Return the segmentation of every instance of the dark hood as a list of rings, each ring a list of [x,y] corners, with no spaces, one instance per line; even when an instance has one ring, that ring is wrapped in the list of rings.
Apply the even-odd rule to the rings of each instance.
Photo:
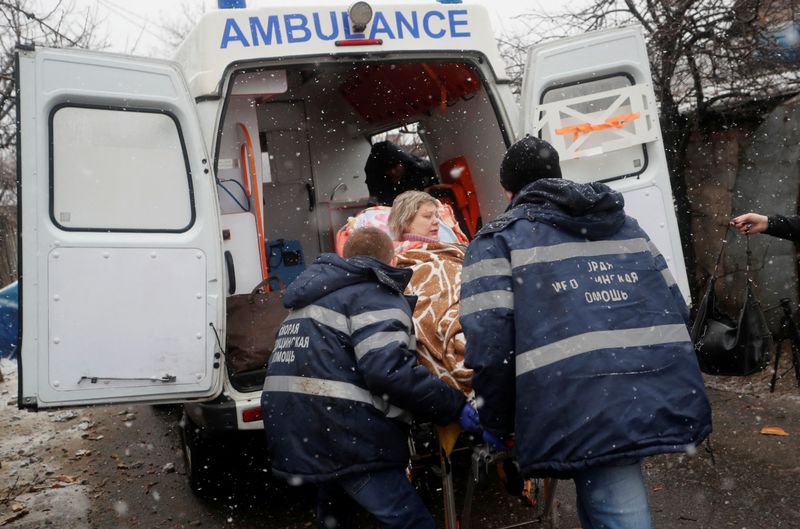
[[[438,182],[431,162],[407,153],[391,142],[386,141],[377,143],[373,146],[365,166],[366,182],[370,195],[376,198],[378,203],[390,206],[396,196],[405,191],[412,190],[421,190]],[[393,182],[386,176],[387,170],[401,163],[405,168],[406,172],[399,182]]]
[[[531,183],[521,189],[512,201],[511,209],[521,206],[531,208],[537,220],[550,223],[562,229],[590,239],[595,239],[613,235],[621,228],[625,221],[624,204],[623,196],[606,185],[601,183],[580,184],[564,179],[543,179]]]
[[[313,303],[325,295],[345,287],[366,282],[379,282],[394,291],[402,293],[409,281],[413,272],[409,269],[401,269],[392,267],[370,257],[362,256],[357,256],[346,260],[333,253],[327,253],[321,255],[313,264],[295,279],[287,289],[282,299],[283,303],[287,308],[294,309],[301,308]]]
[[[433,172],[432,164],[428,161],[417,157],[404,151],[396,145],[388,141],[375,143],[372,148],[370,154],[367,159],[364,170],[368,179],[379,179],[383,177],[390,168],[402,163],[408,172],[413,174]]]

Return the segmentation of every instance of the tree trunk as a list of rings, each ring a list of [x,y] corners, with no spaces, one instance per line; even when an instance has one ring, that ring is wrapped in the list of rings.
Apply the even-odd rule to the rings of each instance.
[[[17,236],[16,213],[14,209],[8,208],[0,209],[0,287],[4,286],[16,280],[18,275],[17,264]]]

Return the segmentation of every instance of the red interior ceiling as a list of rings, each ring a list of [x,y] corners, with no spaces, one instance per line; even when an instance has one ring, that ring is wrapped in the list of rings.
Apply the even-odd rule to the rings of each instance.
[[[356,67],[349,77],[340,85],[339,90],[360,115],[371,124],[401,120],[413,115],[428,112],[435,108],[440,108],[444,111],[447,106],[478,91],[481,85],[479,78],[471,68],[462,63],[418,63],[382,64],[366,64]]]

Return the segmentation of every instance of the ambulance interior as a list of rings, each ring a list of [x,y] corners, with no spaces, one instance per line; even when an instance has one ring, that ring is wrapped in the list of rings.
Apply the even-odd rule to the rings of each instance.
[[[506,145],[506,133],[476,66],[462,61],[352,62],[325,62],[277,68],[252,68],[235,72],[230,81],[217,142],[217,189],[221,211],[229,295],[247,293],[268,275],[272,289],[288,284],[321,253],[335,251],[336,232],[352,217],[369,205],[364,168],[375,134],[413,123],[442,184],[437,191],[442,200],[451,204],[468,236],[474,235],[482,219],[489,219],[502,212],[506,204],[496,176]],[[230,379],[244,386],[261,384],[264,378],[243,373]]]

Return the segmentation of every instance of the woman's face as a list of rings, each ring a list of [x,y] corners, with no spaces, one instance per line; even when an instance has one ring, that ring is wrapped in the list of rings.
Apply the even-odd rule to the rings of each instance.
[[[438,238],[439,222],[436,213],[436,205],[427,201],[421,205],[418,209],[415,216],[408,227],[406,231],[416,235],[432,238]]]

